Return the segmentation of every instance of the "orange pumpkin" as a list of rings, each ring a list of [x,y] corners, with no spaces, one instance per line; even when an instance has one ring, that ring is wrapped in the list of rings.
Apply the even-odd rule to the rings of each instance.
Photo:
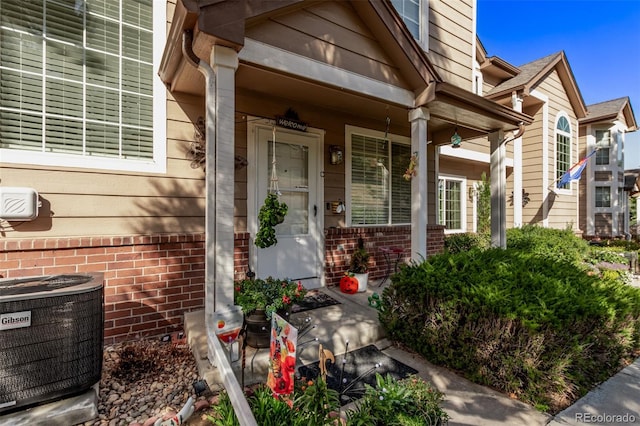
[[[346,275],[341,278],[339,286],[340,286],[340,290],[344,293],[349,294],[355,294],[358,290],[358,280],[352,276]]]

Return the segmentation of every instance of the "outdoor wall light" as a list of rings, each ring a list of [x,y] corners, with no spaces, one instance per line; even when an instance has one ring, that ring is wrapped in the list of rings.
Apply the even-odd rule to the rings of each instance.
[[[329,147],[330,159],[330,164],[333,165],[337,165],[342,163],[343,161],[343,152],[341,147],[337,145],[332,145]]]
[[[459,148],[461,144],[462,139],[461,138],[458,134],[457,131],[457,127],[456,127],[452,136],[451,139],[452,148]]]

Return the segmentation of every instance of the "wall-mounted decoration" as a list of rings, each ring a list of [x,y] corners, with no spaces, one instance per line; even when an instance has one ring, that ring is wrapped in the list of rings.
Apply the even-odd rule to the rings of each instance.
[[[337,200],[339,201],[335,201],[331,202],[331,209],[332,213],[337,214],[341,214],[346,212],[346,206],[342,200]]]
[[[333,165],[337,165],[342,163],[343,161],[343,154],[342,147],[338,145],[330,145],[329,149],[330,159],[330,164]]]
[[[416,177],[417,172],[416,168],[418,160],[418,154],[419,153],[415,152],[411,155],[409,164],[403,176],[404,179],[408,181],[412,179],[415,175]]]
[[[306,132],[308,127],[307,123],[300,120],[298,114],[292,108],[288,108],[283,116],[277,115],[276,118],[276,123],[278,126],[294,130]]]

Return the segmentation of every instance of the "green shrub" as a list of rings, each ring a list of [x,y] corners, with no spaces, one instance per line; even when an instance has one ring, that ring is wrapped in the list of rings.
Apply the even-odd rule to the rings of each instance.
[[[529,253],[548,257],[552,259],[562,259],[581,262],[589,253],[589,244],[584,240],[575,236],[572,231],[568,229],[562,230],[541,227],[534,225],[526,225],[521,228],[512,228],[507,230],[507,247],[509,248],[522,250]]]
[[[449,234],[445,236],[444,245],[445,250],[450,253],[456,253],[473,249],[486,249],[490,247],[490,234],[485,233],[481,234],[475,233],[457,233],[453,234]]]
[[[619,369],[622,361],[640,347],[640,290],[626,285],[610,273],[599,274],[577,260],[588,247],[572,240],[562,231],[550,233],[550,242],[543,241],[543,231],[528,229],[516,233],[517,248],[478,250],[434,256],[422,263],[404,267],[393,276],[392,283],[383,293],[380,319],[389,337],[408,345],[431,361],[459,371],[472,380],[513,395],[542,409],[554,412],[564,408]],[[564,243],[570,253],[560,254],[560,248]]]

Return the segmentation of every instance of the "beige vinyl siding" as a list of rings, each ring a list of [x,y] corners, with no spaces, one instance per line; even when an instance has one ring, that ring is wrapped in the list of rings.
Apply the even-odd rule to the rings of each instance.
[[[541,107],[535,114],[533,123],[527,127],[525,135],[523,137],[522,153],[523,177],[522,187],[529,193],[530,202],[522,209],[522,218],[523,224],[534,224],[542,222],[542,206],[543,198],[542,175],[543,143],[543,111]]]
[[[578,192],[576,183],[571,185],[571,191],[568,195],[563,191],[559,197],[553,190],[555,186],[555,133],[556,119],[560,111],[567,113],[571,128],[571,165],[578,160],[577,146],[578,142],[578,131],[576,117],[564,88],[556,71],[552,70],[535,89],[549,97],[548,119],[547,123],[548,131],[547,136],[548,140],[546,164],[548,168],[547,180],[549,188],[543,187],[543,119],[542,108],[536,111],[533,123],[527,127],[523,143],[523,187],[529,194],[531,201],[523,210],[523,223],[541,224],[544,219],[543,214],[545,195],[548,191],[547,201],[548,205],[548,227],[563,229],[570,225],[576,230],[578,227],[576,214],[577,208]]]
[[[429,46],[428,57],[438,72],[445,81],[467,90],[472,90],[472,48],[475,35],[472,31],[475,12],[473,8],[473,2],[464,0],[440,0],[429,2]]]
[[[187,97],[180,99],[180,106],[172,99],[167,99],[166,141],[167,145],[167,172],[162,174],[74,168],[12,164],[2,163],[2,185],[31,187],[37,190],[42,202],[38,218],[30,222],[10,223],[3,222],[4,238],[58,237],[69,236],[97,236],[188,232],[204,232],[205,193],[203,169],[191,169],[187,153],[194,136],[193,124],[204,109],[203,99]],[[176,1],[169,1],[167,5],[167,17],[171,20]]]
[[[39,192],[43,204],[36,220],[20,224],[15,231],[6,232],[7,238],[146,234],[178,232],[204,232],[204,174],[202,169],[192,169],[187,154],[194,132],[193,126],[183,111],[171,99],[168,103],[167,144],[167,173],[163,175],[82,169],[11,165],[3,165],[2,175],[3,185],[33,187]],[[193,105],[194,110],[203,107]]]
[[[289,14],[277,15],[246,29],[246,37],[322,62],[365,76],[401,87],[409,87],[401,78],[399,72],[377,41],[375,36],[365,25],[348,2],[321,2]]]

